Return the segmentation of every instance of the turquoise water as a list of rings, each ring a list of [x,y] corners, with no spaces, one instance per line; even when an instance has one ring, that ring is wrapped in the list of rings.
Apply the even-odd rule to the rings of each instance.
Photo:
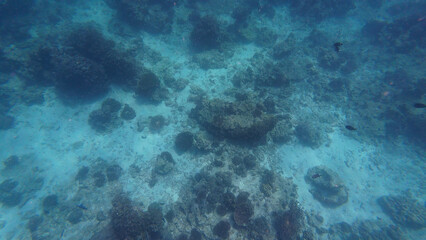
[[[425,92],[426,2],[414,0],[368,1],[334,0],[175,0],[95,0],[91,1],[3,0],[0,6],[0,239],[86,239],[91,240],[120,239],[251,239],[256,240],[283,239],[424,239],[426,235],[425,176],[426,105]]]

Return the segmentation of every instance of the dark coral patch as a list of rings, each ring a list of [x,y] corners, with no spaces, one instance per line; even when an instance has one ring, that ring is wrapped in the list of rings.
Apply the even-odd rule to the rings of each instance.
[[[185,131],[178,134],[175,139],[175,146],[178,151],[183,152],[187,151],[192,147],[194,139],[193,134],[190,132]]]

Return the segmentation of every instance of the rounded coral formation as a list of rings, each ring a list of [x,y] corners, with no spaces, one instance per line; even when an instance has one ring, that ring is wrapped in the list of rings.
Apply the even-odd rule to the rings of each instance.
[[[121,112],[120,117],[125,120],[131,120],[135,118],[136,117],[136,113],[134,109],[129,106],[128,104],[125,104],[123,110]]]
[[[324,206],[331,207],[336,207],[342,205],[348,201],[348,191],[342,180],[340,178],[335,172],[328,168],[324,166],[318,166],[309,169],[306,176],[305,175],[305,180],[314,187],[310,191],[316,200],[320,201]]]
[[[102,104],[101,108],[93,111],[90,113],[88,122],[91,127],[95,130],[99,132],[107,132],[112,130],[120,124],[120,120],[118,116],[118,112],[121,107],[121,103],[120,103],[114,99],[108,98]]]
[[[254,212],[254,207],[249,199],[248,200],[249,193],[245,192],[241,192],[237,197],[236,202],[236,206],[234,212],[233,218],[236,224],[240,226],[246,226],[249,222],[250,218],[253,216]]]
[[[136,207],[129,198],[123,195],[116,195],[112,201],[111,218],[111,223],[114,234],[116,238],[121,240],[128,239],[151,239],[158,239],[164,224],[162,210],[157,203],[150,204],[147,211],[143,211]]]
[[[161,115],[155,115],[157,116],[150,117],[149,127],[151,131],[160,131],[166,124],[166,119]]]
[[[178,134],[175,139],[175,146],[177,150],[181,152],[185,152],[189,150],[192,147],[194,140],[193,134],[190,132],[186,131]]]
[[[229,222],[225,221],[222,220],[214,226],[213,231],[214,234],[222,239],[227,239],[229,236],[229,231],[231,227],[230,226]]]
[[[275,125],[277,119],[273,116],[265,113],[261,106],[249,101],[231,102],[227,102],[217,99],[212,100],[203,100],[197,104],[196,108],[192,112],[192,116],[197,119],[198,123],[205,127],[210,132],[215,135],[219,135],[228,138],[251,142],[255,142],[261,140]]]
[[[114,234],[117,238],[121,240],[128,239],[135,239],[140,235],[145,232],[143,220],[141,213],[138,209],[134,208],[130,199],[121,195],[119,195],[114,197],[112,201],[111,218],[111,222]]]
[[[277,237],[278,240],[290,240],[297,239],[298,233],[301,231],[303,218],[303,212],[294,201],[290,206],[289,210],[275,213],[274,220],[274,227],[276,231]]]
[[[161,175],[165,175],[169,173],[173,170],[175,163],[175,162],[172,156],[169,152],[162,152],[157,158],[155,165],[154,170],[155,173]]]
[[[137,81],[137,85],[135,91],[136,95],[143,98],[151,99],[153,96],[156,90],[158,90],[160,86],[160,81],[156,75],[152,72],[150,71],[143,74],[141,74],[138,78],[140,79]]]
[[[11,179],[8,179],[3,181],[0,185],[0,201],[4,206],[11,207],[18,205],[21,201],[23,197],[22,193],[17,191],[16,189],[19,183]]]
[[[207,50],[219,47],[220,43],[220,30],[219,25],[216,19],[210,16],[206,16],[199,19],[196,23],[191,33],[190,38],[192,45],[195,49],[200,51]]]

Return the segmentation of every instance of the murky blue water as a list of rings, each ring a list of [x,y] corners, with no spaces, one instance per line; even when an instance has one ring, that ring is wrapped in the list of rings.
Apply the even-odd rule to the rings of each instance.
[[[92,240],[117,239],[251,239],[256,240],[283,239],[423,239],[426,235],[425,179],[426,105],[425,92],[426,2],[417,0],[365,1],[337,0],[156,0],[129,1],[125,0],[62,1],[46,0],[3,0],[0,6],[0,239],[88,239]]]

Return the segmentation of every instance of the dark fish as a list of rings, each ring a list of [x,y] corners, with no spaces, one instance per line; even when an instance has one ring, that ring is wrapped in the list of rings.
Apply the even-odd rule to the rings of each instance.
[[[311,178],[315,179],[321,176],[319,173],[317,173],[311,176],[313,177]]]
[[[336,52],[340,52],[340,47],[344,44],[340,42],[337,42],[333,44],[334,47]]]
[[[350,125],[346,125],[345,128],[351,131],[358,130],[356,128]]]
[[[76,207],[83,209],[84,210],[88,210],[88,209],[85,205],[81,204],[79,204],[75,206],[78,206]]]
[[[425,108],[426,106],[426,104],[420,103],[415,103],[413,106],[416,108]]]

